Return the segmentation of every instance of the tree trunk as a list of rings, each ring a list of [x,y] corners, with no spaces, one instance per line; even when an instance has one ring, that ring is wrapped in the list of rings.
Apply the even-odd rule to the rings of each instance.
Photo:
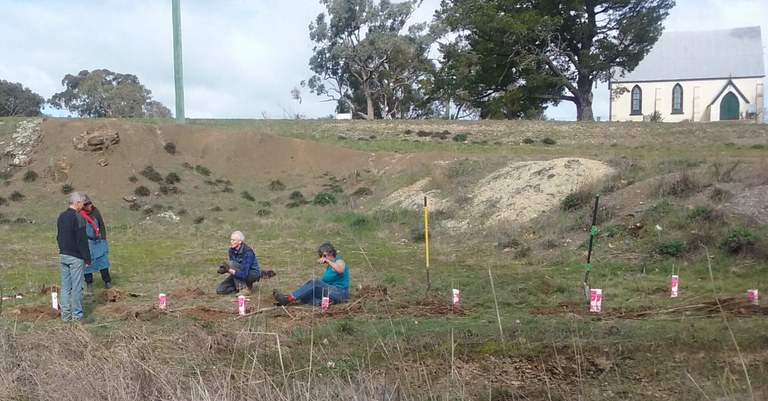
[[[577,84],[578,88],[578,92],[575,96],[575,103],[577,111],[577,121],[594,121],[593,106],[593,98],[592,87],[593,81],[580,73]]]

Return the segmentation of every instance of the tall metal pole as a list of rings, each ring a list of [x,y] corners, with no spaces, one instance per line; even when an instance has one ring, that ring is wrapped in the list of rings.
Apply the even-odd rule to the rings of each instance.
[[[175,88],[176,122],[180,124],[185,124],[184,98],[183,76],[182,53],[181,21],[180,12],[180,0],[172,0],[173,41],[174,53],[174,66]]]

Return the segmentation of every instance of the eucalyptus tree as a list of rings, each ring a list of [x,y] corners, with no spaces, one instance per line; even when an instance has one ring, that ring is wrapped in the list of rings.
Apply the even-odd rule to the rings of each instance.
[[[434,66],[427,56],[432,42],[425,23],[415,24],[406,27],[408,20],[423,0],[409,0],[398,2],[381,0],[377,3],[372,0],[321,0],[327,11],[319,14],[309,27],[310,38],[315,45],[309,64],[314,75],[301,85],[307,85],[311,92],[337,102],[339,110],[352,112],[355,116],[366,119],[415,117],[424,113],[422,106],[421,81],[427,78]]]
[[[91,71],[85,70],[81,71],[76,75],[68,74],[62,79],[62,84],[67,89],[54,95],[47,101],[51,106],[58,109],[66,109],[75,113],[82,117],[161,118],[171,117],[170,109],[160,103],[152,99],[151,91],[142,85],[136,75],[117,73],[103,68]]]
[[[662,22],[675,4],[675,0],[443,0],[440,12],[440,22],[446,34],[456,35],[444,49],[444,72],[459,77],[454,91],[463,90],[490,115],[501,107],[503,112],[525,113],[538,110],[545,104],[569,101],[575,103],[578,120],[593,120],[593,89],[596,82],[606,82],[616,73],[621,74],[632,71],[652,48],[663,31]]]
[[[0,80],[0,117],[11,116],[38,116],[42,114],[42,107],[45,103],[44,98],[38,94],[33,92],[28,88],[24,87],[21,83],[14,83],[4,80]]]

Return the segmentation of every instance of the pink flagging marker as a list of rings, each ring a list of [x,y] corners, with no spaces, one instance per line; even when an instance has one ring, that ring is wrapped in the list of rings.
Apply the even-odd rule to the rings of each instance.
[[[754,305],[758,305],[759,303],[759,293],[758,289],[749,289],[747,294],[748,298],[750,304]]]
[[[602,308],[602,289],[590,289],[590,312],[601,312]]]
[[[330,302],[330,300],[328,296],[323,296],[321,300],[321,307],[323,310],[328,309]]]
[[[160,293],[158,297],[158,307],[161,309],[165,309],[166,307],[167,302],[167,298],[166,294],[162,293]]]
[[[452,302],[453,308],[457,310],[462,308],[461,307],[460,297],[460,293],[459,289],[452,289]]]
[[[670,289],[670,297],[674,298],[678,296],[679,275],[673,275],[671,276]]]
[[[237,299],[238,307],[238,313],[241,317],[242,316],[246,314],[246,304],[248,300],[245,296],[240,295]]]

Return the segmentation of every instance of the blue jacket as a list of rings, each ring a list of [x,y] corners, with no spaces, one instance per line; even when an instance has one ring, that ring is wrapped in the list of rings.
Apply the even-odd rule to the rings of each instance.
[[[253,249],[243,242],[237,250],[230,247],[228,250],[230,266],[235,269],[235,277],[242,280],[246,280],[250,270],[255,271],[260,277],[260,268],[258,260]]]

